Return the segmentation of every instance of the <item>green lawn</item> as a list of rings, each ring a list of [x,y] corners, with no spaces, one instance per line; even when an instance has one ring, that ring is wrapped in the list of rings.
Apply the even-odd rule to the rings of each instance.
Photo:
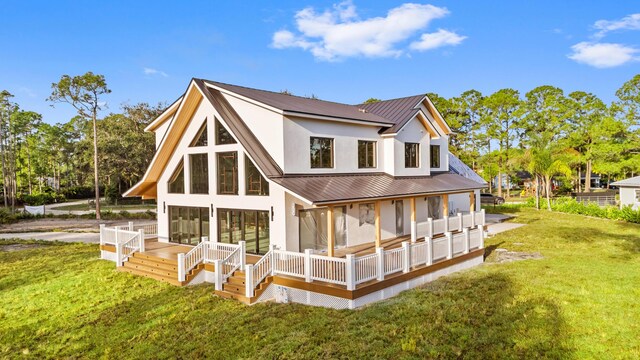
[[[0,357],[67,358],[267,358],[482,358],[640,358],[640,226],[580,216],[527,209],[513,209],[518,221],[529,225],[487,240],[489,250],[498,247],[516,251],[540,252],[545,258],[504,264],[490,263],[496,255],[492,253],[485,265],[440,279],[421,288],[407,291],[392,299],[354,311],[338,311],[301,305],[261,304],[249,307],[213,296],[211,284],[180,288],[114,271],[113,263],[96,259],[98,246],[78,244],[54,244],[34,249],[0,253]]]
[[[101,210],[103,211],[107,210],[116,211],[126,210],[128,211],[136,209],[156,209],[157,205],[153,204],[143,204],[121,205],[111,205],[101,204]],[[55,210],[68,211],[95,211],[95,207],[87,204],[70,204],[72,205],[67,205],[56,207]]]

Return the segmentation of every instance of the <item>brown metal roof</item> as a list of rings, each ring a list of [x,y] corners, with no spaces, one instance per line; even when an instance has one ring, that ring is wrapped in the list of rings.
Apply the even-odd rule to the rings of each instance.
[[[486,187],[487,186],[453,173],[440,173],[429,176],[415,177],[394,177],[383,173],[363,174],[357,174],[329,175],[314,175],[286,176],[282,178],[276,178],[272,180],[297,195],[317,205],[342,202],[352,202],[412,196],[469,191]]]
[[[419,110],[419,105],[422,99],[426,96],[422,94],[401,98],[381,101],[373,103],[357,105],[362,108],[363,108],[367,111],[385,118],[394,123],[392,127],[385,129],[382,133],[395,133],[411,119],[414,117]]]
[[[302,114],[323,116],[393,125],[395,123],[382,116],[369,112],[361,112],[361,105],[350,105],[316,99],[307,98],[275,92],[244,87],[206,80],[202,80],[206,83],[232,92],[251,99],[280,110],[299,113]]]
[[[203,81],[199,79],[194,79],[194,81],[200,88],[203,93],[223,119],[233,133],[258,167],[269,178],[282,176],[283,172],[282,170],[238,114],[220,92],[219,90],[213,89],[204,85]]]

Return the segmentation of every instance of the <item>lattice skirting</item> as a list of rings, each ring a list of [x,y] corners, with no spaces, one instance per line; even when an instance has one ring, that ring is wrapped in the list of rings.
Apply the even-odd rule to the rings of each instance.
[[[267,291],[261,296],[260,301],[270,299],[266,297],[268,291],[273,291],[273,296],[276,302],[285,303],[291,302],[314,306],[319,306],[337,309],[355,309],[372,303],[390,298],[398,294],[403,291],[411,289],[437,279],[442,276],[473,267],[483,263],[483,256],[477,257],[443,269],[404,282],[372,293],[353,300],[317,293],[309,291],[272,284]]]

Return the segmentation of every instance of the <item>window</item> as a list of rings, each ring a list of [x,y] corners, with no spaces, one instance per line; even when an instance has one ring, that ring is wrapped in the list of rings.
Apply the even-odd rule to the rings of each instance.
[[[261,174],[255,164],[251,161],[247,155],[245,155],[245,173],[246,195],[269,195],[269,185],[267,181]]]
[[[178,194],[184,194],[185,190],[184,169],[184,162],[185,161],[181,160],[168,182],[168,192]]]
[[[366,204],[360,204],[359,207],[359,226],[364,226],[362,225],[369,224],[374,225],[375,223],[375,204],[373,203],[368,203]]]
[[[192,142],[189,146],[192,147],[207,146],[208,144],[207,127],[207,121],[205,120],[204,124],[203,124],[194,138]]]
[[[182,244],[197,245],[202,239],[202,237],[209,237],[209,208],[205,208],[173,206],[168,206],[170,227],[170,233],[169,242]]]
[[[333,139],[328,138],[310,137],[310,156],[311,168],[333,168]]]
[[[405,168],[415,168],[419,167],[419,143],[405,143]]]
[[[639,202],[640,204],[640,189],[636,189],[635,192],[636,198],[636,202]]]
[[[428,200],[427,207],[428,217],[429,217],[435,220],[443,218],[443,214],[442,197],[440,196],[435,196],[431,197],[428,197],[427,200]]]
[[[439,168],[440,166],[440,146],[438,145],[431,145],[430,148],[430,167],[433,168]]]
[[[204,154],[189,154],[190,178],[190,194],[209,194],[208,173],[208,154],[204,153]]]
[[[358,168],[376,168],[376,141],[366,141],[358,140]]]
[[[229,132],[226,129],[220,122],[218,119],[215,119],[215,127],[216,141],[216,145],[233,144],[237,143],[236,142]]]
[[[254,254],[266,254],[269,249],[269,229],[270,223],[268,211],[245,210],[231,209],[218,209],[218,240],[219,242],[236,244],[243,239],[246,243],[246,252]]]
[[[237,152],[223,152],[221,153],[217,153],[217,167],[218,179],[217,194],[229,194],[238,195],[238,173]]]

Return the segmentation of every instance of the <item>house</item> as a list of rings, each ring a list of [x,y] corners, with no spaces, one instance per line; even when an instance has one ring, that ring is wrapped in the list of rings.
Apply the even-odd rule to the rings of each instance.
[[[612,183],[611,185],[618,186],[620,190],[619,189],[620,201],[620,207],[631,206],[635,210],[640,209],[640,176],[634,177]]]
[[[425,94],[367,104],[348,105],[193,78],[184,94],[145,129],[156,133],[156,153],[143,179],[124,195],[158,200],[157,226],[140,230],[131,226],[101,230],[102,257],[115,260],[122,270],[182,285],[204,281],[215,283],[215,293],[250,303],[271,299],[349,309],[382,299],[442,275],[483,263],[484,212],[480,211],[479,190],[486,187],[485,181],[458,160],[452,168],[448,145],[451,129]]]

